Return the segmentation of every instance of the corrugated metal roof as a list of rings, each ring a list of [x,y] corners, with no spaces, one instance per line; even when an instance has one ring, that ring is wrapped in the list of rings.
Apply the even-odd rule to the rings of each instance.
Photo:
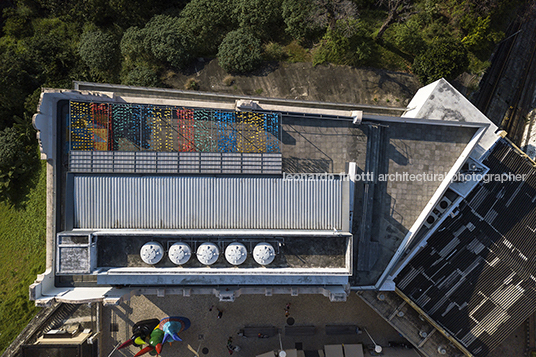
[[[133,229],[291,229],[322,230],[343,229],[343,217],[347,217],[348,207],[343,207],[343,186],[348,185],[348,181],[332,180],[284,180],[280,178],[227,178],[203,177],[144,176],[73,175],[73,228],[90,229],[124,228]]]
[[[505,141],[500,140],[483,163],[490,168],[489,175],[516,174],[527,174],[525,181],[499,181],[481,182],[460,205],[460,213],[454,217],[448,217],[429,239],[426,246],[414,257],[395,279],[398,288],[469,350],[475,356],[485,356],[506,338],[536,310],[536,189],[536,170],[532,164]]]

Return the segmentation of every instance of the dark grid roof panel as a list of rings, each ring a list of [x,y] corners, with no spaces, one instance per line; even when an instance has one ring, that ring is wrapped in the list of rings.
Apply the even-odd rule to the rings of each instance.
[[[485,356],[515,330],[528,316],[536,311],[536,170],[531,162],[510,145],[506,140],[500,139],[483,163],[490,168],[489,175],[527,174],[525,181],[486,182],[482,181],[459,206],[460,212],[455,216],[449,216],[429,239],[426,247],[414,257],[395,279],[398,288],[477,357]]]

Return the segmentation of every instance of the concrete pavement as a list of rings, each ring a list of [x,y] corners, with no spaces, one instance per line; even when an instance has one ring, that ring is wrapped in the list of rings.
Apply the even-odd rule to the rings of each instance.
[[[378,344],[386,346],[388,341],[404,341],[398,333],[359,298],[353,292],[346,302],[330,302],[328,298],[320,295],[301,295],[297,296],[281,295],[268,296],[260,295],[241,295],[233,302],[219,302],[217,298],[211,295],[175,296],[158,297],[154,296],[135,296],[129,301],[104,309],[103,324],[104,335],[102,356],[107,356],[119,342],[123,342],[130,337],[132,325],[138,321],[150,318],[160,318],[176,315],[188,317],[192,323],[191,328],[181,334],[182,342],[175,342],[171,345],[167,344],[162,351],[162,356],[195,356],[188,348],[188,344],[202,356],[224,357],[229,354],[226,347],[228,337],[233,336],[233,344],[240,346],[242,350],[233,354],[237,356],[252,356],[280,348],[278,335],[268,338],[243,338],[236,333],[246,326],[274,326],[280,330],[284,349],[296,348],[296,344],[302,343],[303,350],[319,350],[326,344],[355,343],[371,344],[370,340],[365,333],[348,335],[325,335],[325,324],[351,324],[366,328]],[[291,303],[289,316],[295,319],[294,326],[313,325],[317,328],[313,336],[286,336],[284,328],[286,324],[285,307],[287,303]],[[132,356],[140,350],[134,346],[114,352],[113,356]],[[217,319],[218,309],[223,311],[222,319]],[[214,304],[213,311],[208,310]]]

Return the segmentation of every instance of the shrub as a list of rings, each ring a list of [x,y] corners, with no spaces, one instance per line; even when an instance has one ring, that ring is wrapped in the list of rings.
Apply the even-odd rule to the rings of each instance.
[[[235,77],[231,75],[227,75],[223,80],[223,84],[227,86],[231,86],[235,81]]]
[[[228,72],[249,72],[257,68],[261,62],[261,45],[260,40],[244,29],[240,29],[229,33],[228,33],[219,47],[218,56],[218,61],[221,67]]]
[[[284,48],[284,47],[277,43],[271,42],[265,45],[264,46],[264,56],[267,60],[272,61],[281,61],[287,57],[287,54]]]
[[[464,46],[455,40],[446,38],[436,38],[430,44],[427,50],[418,55],[415,59],[412,66],[414,73],[418,76],[422,83],[427,84],[441,78],[445,78],[449,80],[453,79],[466,70],[469,64],[468,53]]]
[[[160,82],[156,71],[150,68],[142,66],[137,66],[130,70],[123,81],[123,84],[147,87],[158,87],[160,84]]]
[[[199,88],[199,82],[194,78],[189,78],[186,82],[184,86],[184,89],[189,90],[198,90]]]
[[[364,35],[361,26],[355,21],[347,22],[339,20],[338,25],[335,29],[328,28],[320,44],[315,50],[313,56],[313,65],[316,65],[328,62],[334,64],[338,64],[358,66],[363,64],[370,58],[372,51],[372,42],[371,38]]]
[[[313,66],[329,62],[329,63],[340,64],[349,64],[346,55],[349,50],[349,40],[342,36],[340,36],[332,30],[328,30],[322,39],[318,47],[316,47],[313,53]]]
[[[288,61],[292,63],[301,62],[306,62],[310,60],[310,53],[295,40],[286,46],[285,45],[285,50],[288,56]]]
[[[402,51],[409,54],[413,55],[417,55],[426,49],[426,44],[421,34],[421,28],[418,21],[411,19],[407,21],[393,24],[391,28],[392,32],[392,40],[396,47],[397,47]]]

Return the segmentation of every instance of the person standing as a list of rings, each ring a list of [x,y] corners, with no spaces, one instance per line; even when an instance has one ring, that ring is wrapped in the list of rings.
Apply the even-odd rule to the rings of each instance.
[[[285,312],[285,317],[289,317],[290,313],[290,309],[291,303],[287,303],[284,310]]]

